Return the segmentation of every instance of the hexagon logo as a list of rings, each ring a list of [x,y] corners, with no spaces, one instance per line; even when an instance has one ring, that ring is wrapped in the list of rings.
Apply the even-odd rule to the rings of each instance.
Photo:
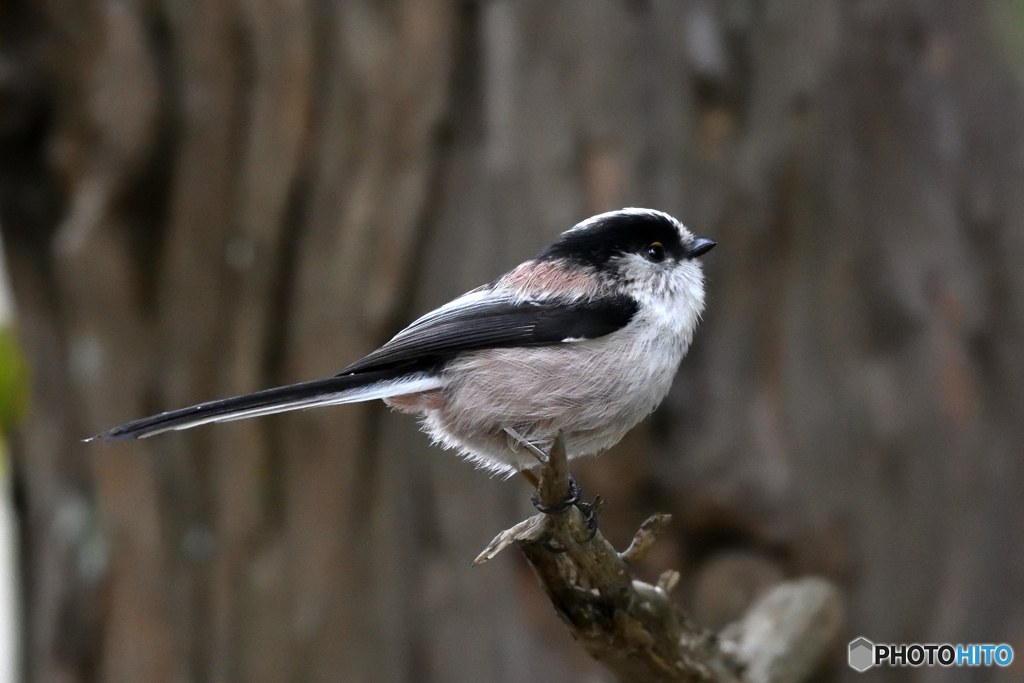
[[[859,672],[863,672],[872,667],[874,663],[873,658],[874,644],[865,638],[860,637],[849,643],[849,666]]]

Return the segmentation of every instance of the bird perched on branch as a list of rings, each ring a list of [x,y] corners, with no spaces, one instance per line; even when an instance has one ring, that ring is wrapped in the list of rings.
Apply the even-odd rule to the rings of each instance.
[[[213,401],[136,420],[98,434],[88,440],[118,441],[219,422],[313,407],[381,399],[395,409],[421,416],[423,429],[441,446],[452,448],[483,468],[508,475],[536,463],[523,441],[545,451],[562,431],[570,458],[598,453],[612,446],[661,403],[690,344],[705,303],[704,276],[698,258],[716,245],[712,240],[693,236],[677,219],[657,210],[629,208],[593,216],[562,234],[553,244],[496,280],[471,291],[416,320],[380,348],[342,369],[334,376]]]

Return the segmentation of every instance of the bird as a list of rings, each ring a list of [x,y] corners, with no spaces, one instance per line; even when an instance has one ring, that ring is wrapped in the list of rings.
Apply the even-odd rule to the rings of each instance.
[[[690,346],[705,306],[705,280],[700,258],[717,244],[711,239],[694,236],[681,222],[661,210],[628,208],[598,214],[573,226],[535,256],[501,276],[421,316],[380,347],[331,376],[212,401],[135,420],[92,436],[87,441],[115,442],[204,425],[307,408],[381,399],[394,410],[419,416],[422,429],[441,447],[453,449],[477,466],[499,475],[510,475],[537,465],[533,452],[546,451],[562,433],[568,458],[599,454],[614,445],[663,401]]]

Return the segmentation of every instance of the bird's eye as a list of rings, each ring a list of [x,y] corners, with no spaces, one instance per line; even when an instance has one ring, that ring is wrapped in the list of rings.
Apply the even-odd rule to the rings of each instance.
[[[664,260],[666,254],[664,246],[659,242],[654,242],[647,248],[647,255],[650,260],[654,262],[660,262]]]

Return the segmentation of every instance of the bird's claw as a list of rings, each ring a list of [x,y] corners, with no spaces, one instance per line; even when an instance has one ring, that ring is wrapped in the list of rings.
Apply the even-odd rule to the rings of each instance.
[[[569,487],[567,497],[555,506],[547,506],[540,503],[539,492],[535,492],[531,498],[532,503],[540,512],[550,515],[556,515],[563,514],[572,507],[576,507],[582,515],[588,530],[588,536],[581,542],[585,543],[591,541],[595,536],[598,528],[597,507],[594,503],[581,502],[580,498],[582,491],[579,484],[573,475],[568,474]],[[564,553],[567,549],[551,545],[551,539],[549,535],[540,542],[544,548],[553,553]]]
[[[577,502],[575,505],[582,515],[588,529],[588,534],[586,538],[583,542],[589,542],[594,538],[598,529],[597,511],[597,507],[594,503]]]
[[[569,508],[578,504],[581,492],[581,488],[573,475],[569,473],[568,478],[568,493],[567,497],[554,506],[548,506],[541,503],[539,491],[535,491],[530,499],[537,510],[548,515],[557,515],[565,513]]]

